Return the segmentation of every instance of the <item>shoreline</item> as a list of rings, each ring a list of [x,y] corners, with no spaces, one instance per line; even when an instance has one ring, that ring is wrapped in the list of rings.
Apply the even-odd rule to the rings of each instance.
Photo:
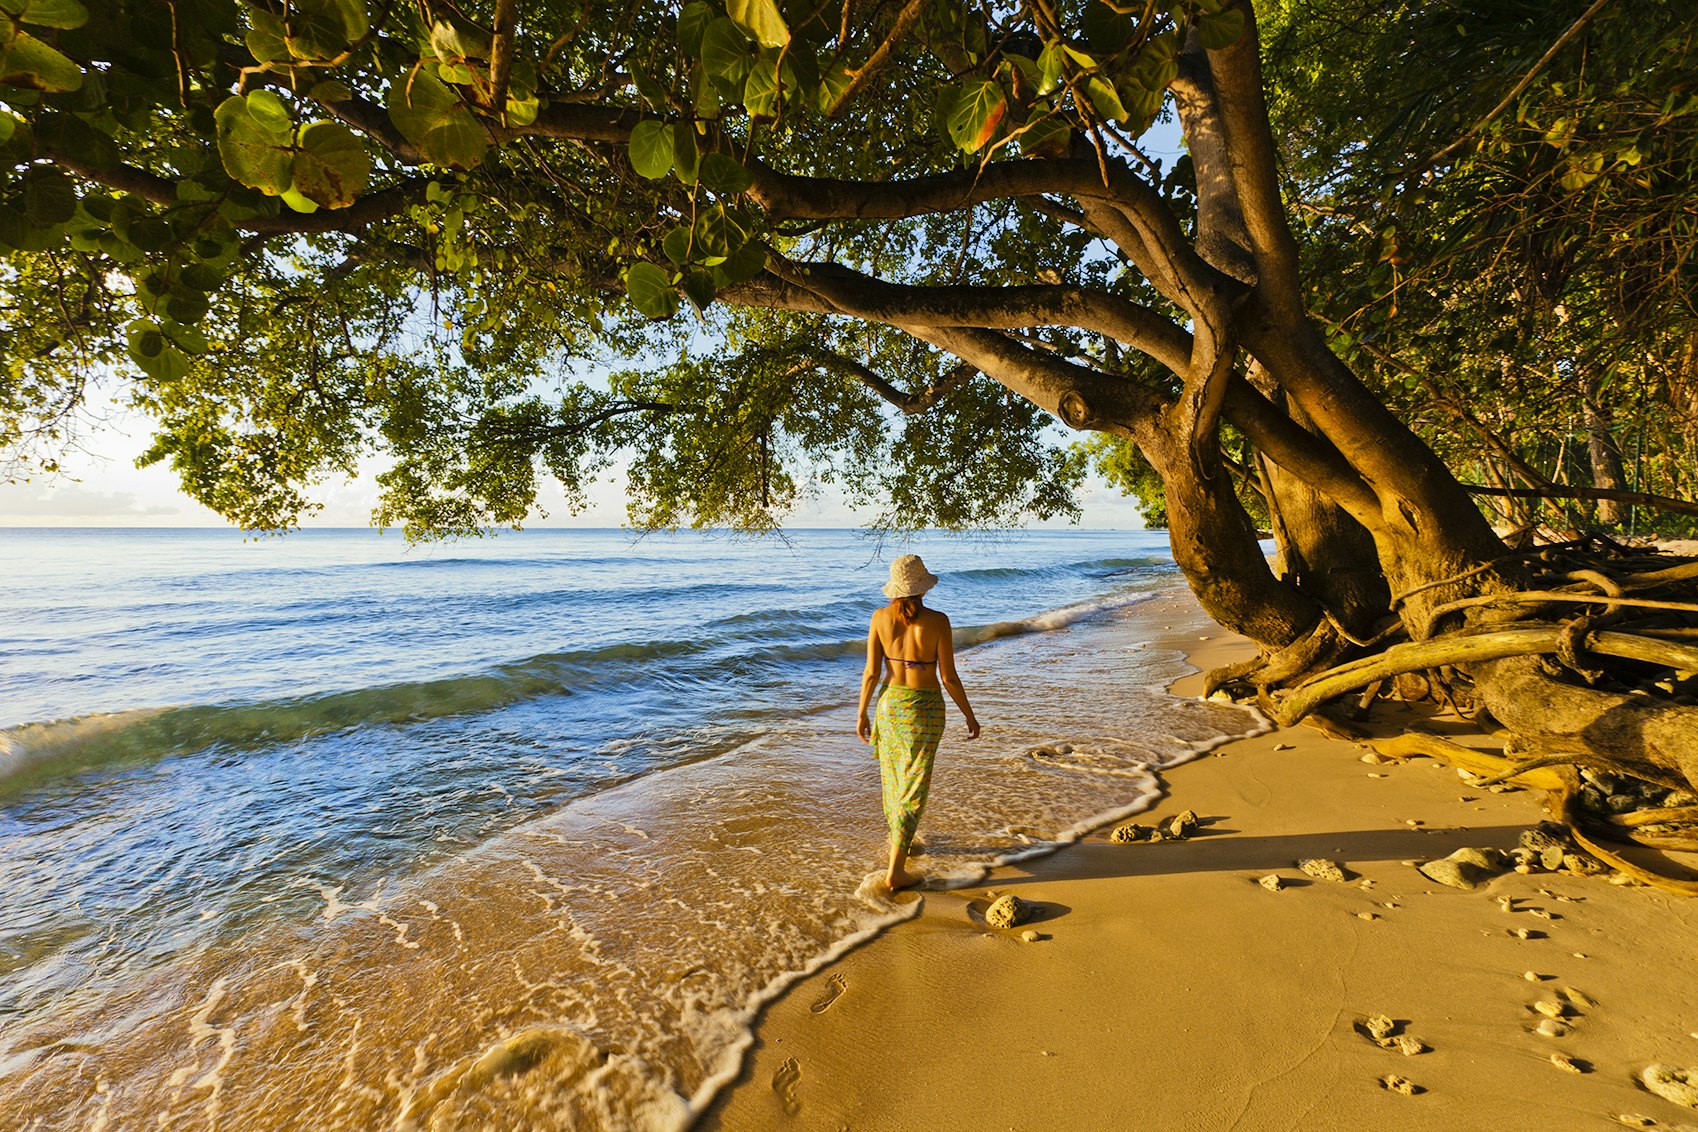
[[[1365,747],[1300,726],[1242,738],[1162,772],[1162,795],[1139,818],[1156,822],[1193,808],[1205,824],[1198,837],[1177,843],[1112,844],[1108,825],[1048,855],[998,868],[977,885],[919,894],[920,912],[795,983],[761,1010],[741,1072],[691,1126],[700,1130],[1122,1127],[1192,1129],[1433,1129],[1640,1127],[1693,1132],[1698,1113],[1644,1091],[1635,1075],[1648,1065],[1698,1066],[1698,903],[1643,888],[1556,874],[1508,874],[1472,892],[1441,887],[1404,862],[1437,858],[1465,845],[1507,848],[1543,816],[1537,793],[1475,791],[1434,760],[1364,764]],[[1203,670],[1242,655],[1246,644],[1217,628],[1202,640],[1157,639]],[[1008,892],[1039,905],[1040,919],[1013,931],[993,931],[981,922],[987,900]],[[1383,1013],[1426,1049],[1410,1057],[1375,1045],[1358,1026]],[[1351,875],[1348,884],[1309,879],[1292,866],[1302,857],[1336,859]],[[1395,728],[1416,714],[1400,704],[1375,707],[1377,728]],[[1562,1013],[1560,1038],[1538,1032],[1539,1002]],[[1197,674],[1175,682],[1172,694],[1196,694]],[[1405,1096],[1381,1083],[1406,1078],[1419,1091]],[[1286,882],[1276,893],[1255,883],[1271,872]]]

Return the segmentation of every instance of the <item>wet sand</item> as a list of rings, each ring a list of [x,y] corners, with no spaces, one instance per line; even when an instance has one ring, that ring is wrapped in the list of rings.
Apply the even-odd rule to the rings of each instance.
[[[702,1129],[923,1129],[1414,1130],[1649,1128],[1698,1130],[1698,1114],[1640,1089],[1636,1075],[1649,1064],[1698,1065],[1698,901],[1568,875],[1510,873],[1471,893],[1439,886],[1404,862],[1441,857],[1462,846],[1514,847],[1521,831],[1543,818],[1538,793],[1471,790],[1452,769],[1427,759],[1377,765],[1361,762],[1367,748],[1301,727],[1243,740],[1166,773],[1168,794],[1142,823],[1195,809],[1205,826],[1191,841],[1114,845],[1106,829],[1053,856],[998,870],[982,886],[921,895],[923,912],[794,987],[764,1013],[742,1075],[696,1125]],[[1041,920],[1011,931],[989,930],[979,918],[989,899],[1007,892],[1039,904]],[[1411,1056],[1375,1044],[1358,1027],[1381,1014],[1426,1049]],[[1243,655],[1243,643],[1221,634],[1184,645],[1201,668]],[[1308,857],[1333,858],[1349,872],[1348,883],[1308,879],[1293,864]],[[1562,1015],[1563,1037],[1545,1036],[1537,1002]],[[1375,722],[1394,728],[1403,709],[1379,707]],[[1414,1096],[1384,1087],[1387,1076],[1412,1083]],[[1286,880],[1278,892],[1257,885],[1270,872]]]

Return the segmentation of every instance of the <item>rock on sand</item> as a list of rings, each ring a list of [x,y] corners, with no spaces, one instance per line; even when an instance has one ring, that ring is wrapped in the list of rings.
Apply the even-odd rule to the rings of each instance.
[[[985,916],[986,923],[993,928],[1003,929],[1015,927],[1030,920],[1034,910],[1030,904],[1013,895],[1009,894],[1000,897],[993,902],[986,911]]]

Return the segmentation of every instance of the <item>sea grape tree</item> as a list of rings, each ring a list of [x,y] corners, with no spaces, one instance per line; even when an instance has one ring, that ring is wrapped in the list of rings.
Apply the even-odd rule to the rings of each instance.
[[[1306,13],[1234,0],[1040,0],[1016,5],[816,0],[659,3],[235,0],[0,0],[0,238],[7,252],[4,435],[17,453],[47,453],[98,376],[115,373],[160,426],[149,459],[170,461],[191,493],[245,526],[287,526],[307,503],[315,479],[384,452],[382,520],[448,532],[524,518],[543,469],[576,498],[607,460],[626,454],[639,521],[770,526],[813,478],[835,481],[897,523],[983,524],[1067,512],[1083,459],[1051,440],[1057,426],[1129,446],[1160,483],[1176,559],[1210,615],[1259,644],[1262,655],[1216,682],[1264,696],[1289,719],[1328,698],[1420,672],[1428,688],[1496,714],[1529,753],[1568,764],[1601,760],[1663,787],[1698,782],[1698,716],[1679,694],[1698,654],[1689,642],[1691,566],[1599,560],[1593,543],[1528,555],[1509,550],[1446,463],[1361,376],[1360,328],[1329,308],[1308,228],[1294,228],[1263,66],[1262,23],[1281,31]],[[1594,6],[1530,21],[1560,51],[1602,17]],[[1165,165],[1139,143],[1163,114],[1183,129],[1186,155]],[[1281,545],[1278,570],[1267,563],[1241,492],[1253,486]],[[1440,179],[1461,160],[1448,152],[1417,176]]]

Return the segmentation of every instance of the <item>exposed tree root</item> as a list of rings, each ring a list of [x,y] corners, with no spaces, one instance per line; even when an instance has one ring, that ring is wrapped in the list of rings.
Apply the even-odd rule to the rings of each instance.
[[[1410,732],[1392,738],[1370,742],[1370,747],[1383,756],[1402,759],[1422,756],[1434,758],[1477,775],[1498,777],[1502,781],[1511,785],[1544,790],[1560,790],[1563,785],[1562,777],[1557,772],[1544,768],[1516,769],[1508,758],[1457,744],[1432,735]]]

